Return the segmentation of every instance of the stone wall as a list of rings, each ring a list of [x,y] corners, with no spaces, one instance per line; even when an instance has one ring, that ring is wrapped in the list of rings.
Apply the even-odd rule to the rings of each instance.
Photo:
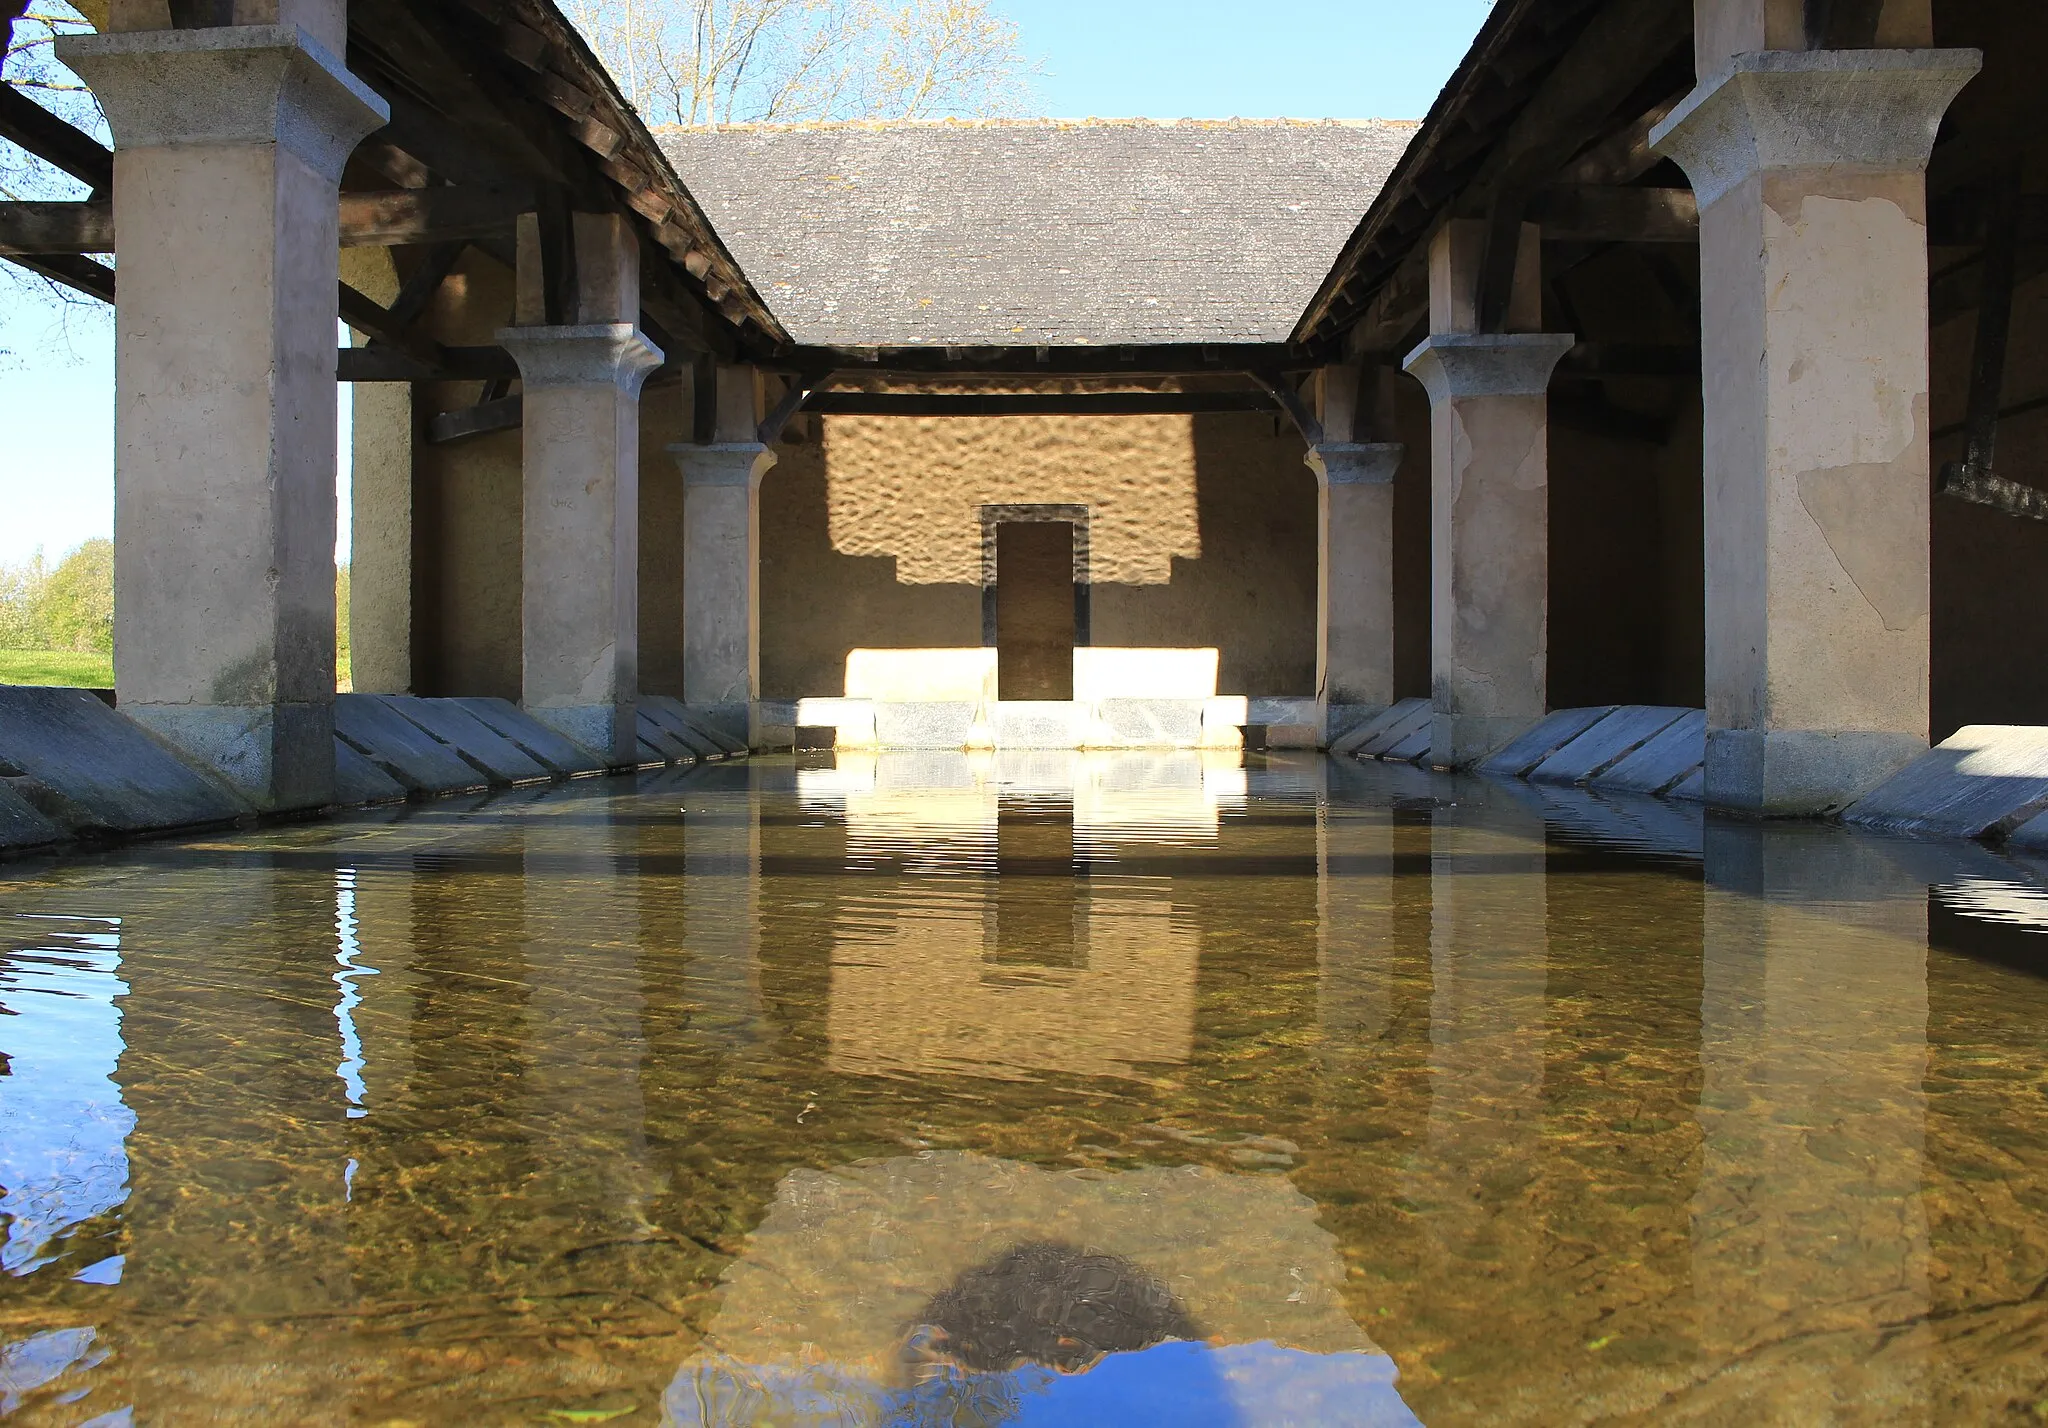
[[[839,694],[850,649],[981,646],[982,506],[996,504],[1083,505],[1089,509],[1091,643],[1106,646],[1220,649],[1222,691],[1253,695],[1312,695],[1315,663],[1316,489],[1299,435],[1263,415],[1180,417],[800,418],[763,487],[763,694],[772,700]]]

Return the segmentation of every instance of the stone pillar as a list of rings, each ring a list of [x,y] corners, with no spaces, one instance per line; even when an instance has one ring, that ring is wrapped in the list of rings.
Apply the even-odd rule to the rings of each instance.
[[[677,461],[685,488],[684,605],[684,697],[691,708],[732,736],[753,743],[753,713],[760,694],[759,492],[762,479],[778,460],[774,452],[754,439],[754,381],[751,369],[729,367],[719,372],[716,441],[708,445],[680,444],[668,448]]]
[[[1431,335],[1403,364],[1427,389],[1432,405],[1432,681],[1435,712],[1431,759],[1439,767],[1468,767],[1507,742],[1547,713],[1548,471],[1547,389],[1551,372],[1576,339],[1528,330],[1540,325],[1540,233],[1526,224],[1508,317],[1509,333],[1476,332],[1477,280],[1483,253],[1484,225],[1462,220],[1447,224],[1431,243]]]
[[[560,326],[525,325],[500,332],[499,339],[519,363],[523,394],[522,703],[529,714],[617,766],[637,763],[639,393],[664,356],[638,329],[638,248],[630,226],[617,215],[575,215],[580,323]],[[529,323],[540,305],[537,225],[529,221],[521,230],[519,317]]]
[[[1689,173],[1701,208],[1709,803],[1753,814],[1797,816],[1843,806],[1927,748],[1929,713],[1929,588],[1928,271],[1924,171],[1942,113],[1980,65],[1974,50],[1766,50],[1717,56],[1701,50],[1701,85],[1653,134],[1653,143]],[[1730,7],[1702,0],[1702,12]]]
[[[388,121],[388,109],[320,39],[346,33],[338,0],[323,24],[148,30],[64,37],[57,53],[91,84],[113,132],[120,280],[117,310],[116,679],[122,711],[223,775],[262,810],[318,807],[333,800],[332,700],[335,686],[336,386],[339,172],[358,141]]]
[[[1385,708],[1394,702],[1393,539],[1393,482],[1405,449],[1399,443],[1326,442],[1310,450],[1306,460],[1319,482],[1318,693],[1325,706],[1353,705]]]

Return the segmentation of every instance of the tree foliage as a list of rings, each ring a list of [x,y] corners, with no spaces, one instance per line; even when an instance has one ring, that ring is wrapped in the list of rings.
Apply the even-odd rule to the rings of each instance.
[[[892,120],[995,116],[1021,112],[1031,99],[1031,77],[1038,67],[1023,55],[1016,26],[991,8],[990,0],[568,0],[564,7],[607,61],[623,91],[650,122],[691,125],[845,119]]]
[[[81,544],[52,569],[40,552],[29,561],[16,565],[0,565],[0,648],[20,650],[57,650],[110,654],[113,647],[114,546],[110,539],[96,538]]]

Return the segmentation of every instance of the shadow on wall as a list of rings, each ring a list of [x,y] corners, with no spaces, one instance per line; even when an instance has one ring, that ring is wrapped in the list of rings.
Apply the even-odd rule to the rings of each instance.
[[[1102,647],[1215,647],[1221,651],[1220,689],[1254,696],[1314,694],[1317,496],[1299,438],[1264,416],[1231,414],[1182,418],[1185,448],[1144,450],[1160,419],[1067,418],[1087,425],[1091,442],[1061,442],[1067,451],[1102,452],[1101,466],[1076,470],[1072,456],[1050,469],[1040,450],[1012,483],[979,475],[966,484],[956,478],[959,451],[941,451],[934,424],[904,417],[893,468],[861,462],[862,472],[900,470],[898,539],[975,544],[920,563],[950,572],[979,570],[977,508],[984,503],[1067,502],[1099,490],[1133,531],[1184,525],[1191,493],[1195,540],[1154,552],[1165,581],[1097,580],[1090,589],[1091,642]],[[762,633],[764,698],[787,699],[840,694],[848,655],[855,648],[957,648],[982,644],[982,593],[974,577],[913,584],[900,579],[901,554],[847,554],[834,546],[832,481],[849,479],[833,462],[835,421],[801,423],[803,439],[786,442],[762,489]],[[948,466],[952,487],[940,497],[917,485],[925,459]],[[922,521],[901,507],[945,504],[945,520]],[[1000,463],[1005,442],[975,448]]]

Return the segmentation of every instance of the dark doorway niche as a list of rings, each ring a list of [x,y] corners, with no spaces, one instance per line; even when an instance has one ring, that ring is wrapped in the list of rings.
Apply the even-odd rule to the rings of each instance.
[[[1064,701],[1073,699],[1073,653],[1077,640],[1074,569],[1075,525],[1065,521],[1003,521],[996,526],[996,632],[998,697],[1004,700]]]

